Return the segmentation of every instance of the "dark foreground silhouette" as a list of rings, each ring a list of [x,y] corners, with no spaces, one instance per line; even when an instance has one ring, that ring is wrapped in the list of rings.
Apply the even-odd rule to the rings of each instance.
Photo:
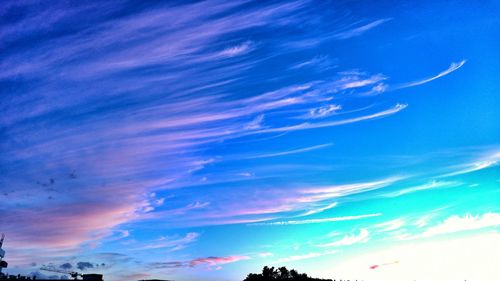
[[[259,281],[282,280],[289,280],[312,281],[332,281],[332,279],[323,279],[313,278],[304,273],[298,273],[295,269],[289,270],[285,267],[281,267],[276,269],[273,267],[269,267],[265,266],[263,269],[261,274],[250,273],[243,281]]]

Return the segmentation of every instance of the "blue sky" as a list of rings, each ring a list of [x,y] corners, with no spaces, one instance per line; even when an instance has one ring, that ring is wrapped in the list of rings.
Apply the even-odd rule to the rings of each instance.
[[[495,1],[298,1],[261,2],[245,1],[83,1],[5,1],[0,4],[0,89],[1,93],[0,140],[0,231],[7,234],[5,247],[12,274],[38,272],[41,264],[57,267],[104,273],[107,280],[137,280],[141,278],[166,278],[178,280],[242,280],[247,273],[259,271],[263,265],[286,266],[318,277],[375,280],[410,280],[435,276],[443,280],[485,280],[500,273],[494,263],[500,256],[499,94],[500,42],[499,4]]]

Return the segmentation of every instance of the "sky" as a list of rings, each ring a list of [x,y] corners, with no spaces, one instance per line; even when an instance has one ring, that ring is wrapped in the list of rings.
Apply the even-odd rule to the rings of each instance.
[[[10,274],[59,275],[40,270],[41,265],[71,271],[104,274],[105,280],[173,279],[178,281],[211,280],[242,280],[249,272],[259,272],[264,265],[292,267],[315,277],[372,281],[391,280],[489,281],[500,274],[500,95],[500,12],[499,1],[137,1],[22,1],[0,2],[0,232],[7,234],[4,246]]]

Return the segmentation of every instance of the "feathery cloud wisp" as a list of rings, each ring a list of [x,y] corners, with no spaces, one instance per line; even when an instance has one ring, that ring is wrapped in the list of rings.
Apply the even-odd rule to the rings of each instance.
[[[405,220],[404,220],[400,218],[398,219],[396,219],[382,223],[375,225],[375,227],[380,229],[381,232],[393,231],[399,229],[403,226],[405,225]]]
[[[384,187],[388,186],[404,178],[399,176],[395,176],[380,180],[349,184],[328,186],[307,188],[301,190],[301,193],[305,194],[309,194],[313,198],[320,198],[325,199],[345,196],[353,194],[365,192],[375,190]]]
[[[318,219],[298,220],[292,220],[284,221],[272,222],[256,223],[250,225],[296,225],[307,224],[326,223],[333,222],[346,221],[363,219],[368,218],[381,216],[383,214],[381,213],[376,213],[372,214],[369,214],[352,216],[334,217]]]
[[[450,177],[473,172],[478,171],[492,167],[498,165],[500,157],[500,153],[497,153],[495,156],[487,160],[480,161],[466,164],[461,166],[459,170],[441,175],[438,177]]]
[[[368,242],[369,238],[369,232],[368,230],[363,228],[364,229],[361,229],[358,235],[347,235],[345,236],[341,239],[340,240],[329,243],[321,244],[317,246],[321,247],[330,247],[347,246],[359,243],[364,243]]]
[[[191,268],[199,266],[204,265],[210,270],[216,269],[220,269],[220,265],[237,262],[239,261],[251,259],[249,256],[222,256],[224,257],[216,256],[210,256],[208,257],[198,258],[190,260],[184,261],[157,262],[150,263],[149,266],[152,269],[163,269],[186,268]]]
[[[243,159],[252,159],[265,158],[281,156],[296,154],[305,152],[312,151],[328,147],[333,145],[333,143],[328,143],[324,144],[318,145],[308,147],[285,151],[273,153],[262,154],[251,156],[246,157]]]
[[[368,31],[382,24],[391,20],[393,19],[389,18],[386,18],[384,19],[380,19],[364,25],[356,27],[352,29],[338,33],[334,36],[334,38],[339,39],[348,39],[354,37],[359,36]]]
[[[331,255],[336,253],[336,251],[330,250],[329,251],[319,252],[313,252],[301,255],[294,255],[287,257],[281,258],[275,261],[274,263],[285,263],[297,261],[306,259],[310,259],[319,257],[327,255]]]
[[[159,249],[170,248],[174,250],[178,250],[185,247],[188,244],[195,242],[199,238],[200,234],[195,232],[191,232],[180,238],[162,237],[159,239],[150,243],[148,243],[144,246],[137,248],[132,250],[146,250]]]
[[[397,104],[392,107],[385,110],[381,111],[371,114],[342,120],[312,123],[303,123],[296,125],[266,129],[261,130],[256,132],[263,133],[282,132],[289,131],[293,131],[313,129],[328,127],[338,126],[347,124],[369,120],[381,118],[392,115],[404,109],[409,105],[405,104]]]
[[[431,182],[417,186],[406,188],[392,192],[386,193],[381,195],[381,196],[386,197],[396,197],[416,192],[426,190],[444,187],[451,187],[461,185],[461,183],[460,182],[450,181],[431,181]]]
[[[475,215],[467,214],[463,217],[455,215],[448,218],[443,222],[434,226],[428,228],[422,235],[422,237],[429,237],[437,235],[452,233],[471,230],[475,230],[490,227],[494,227],[500,225],[500,213],[495,213],[491,212],[489,213],[485,213],[481,215]]]
[[[407,83],[397,87],[395,88],[404,88],[416,86],[420,85],[425,84],[432,81],[447,75],[457,70],[463,66],[466,62],[466,60],[463,60],[459,62],[452,62],[449,68],[432,77],[421,80],[420,80],[413,82]]]
[[[324,211],[331,209],[338,205],[338,203],[336,202],[329,204],[328,205],[317,208],[311,209],[300,215],[298,216],[306,216],[323,212]]]

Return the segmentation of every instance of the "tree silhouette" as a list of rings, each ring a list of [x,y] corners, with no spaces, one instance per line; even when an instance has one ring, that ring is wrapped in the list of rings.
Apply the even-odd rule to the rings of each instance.
[[[277,269],[271,267],[265,266],[263,269],[261,274],[257,274],[253,273],[248,274],[244,281],[262,281],[283,280],[287,280],[292,281],[290,280],[305,281],[333,281],[330,279],[323,279],[313,278],[304,273],[298,273],[295,269],[289,270],[285,267],[281,267]]]
[[[294,269],[293,268],[290,272],[290,275],[293,280],[294,280],[298,279],[299,275],[299,273]]]
[[[285,280],[290,279],[290,274],[289,270],[285,267],[281,267],[277,270],[279,270],[279,275],[280,273],[279,279],[281,280]]]

